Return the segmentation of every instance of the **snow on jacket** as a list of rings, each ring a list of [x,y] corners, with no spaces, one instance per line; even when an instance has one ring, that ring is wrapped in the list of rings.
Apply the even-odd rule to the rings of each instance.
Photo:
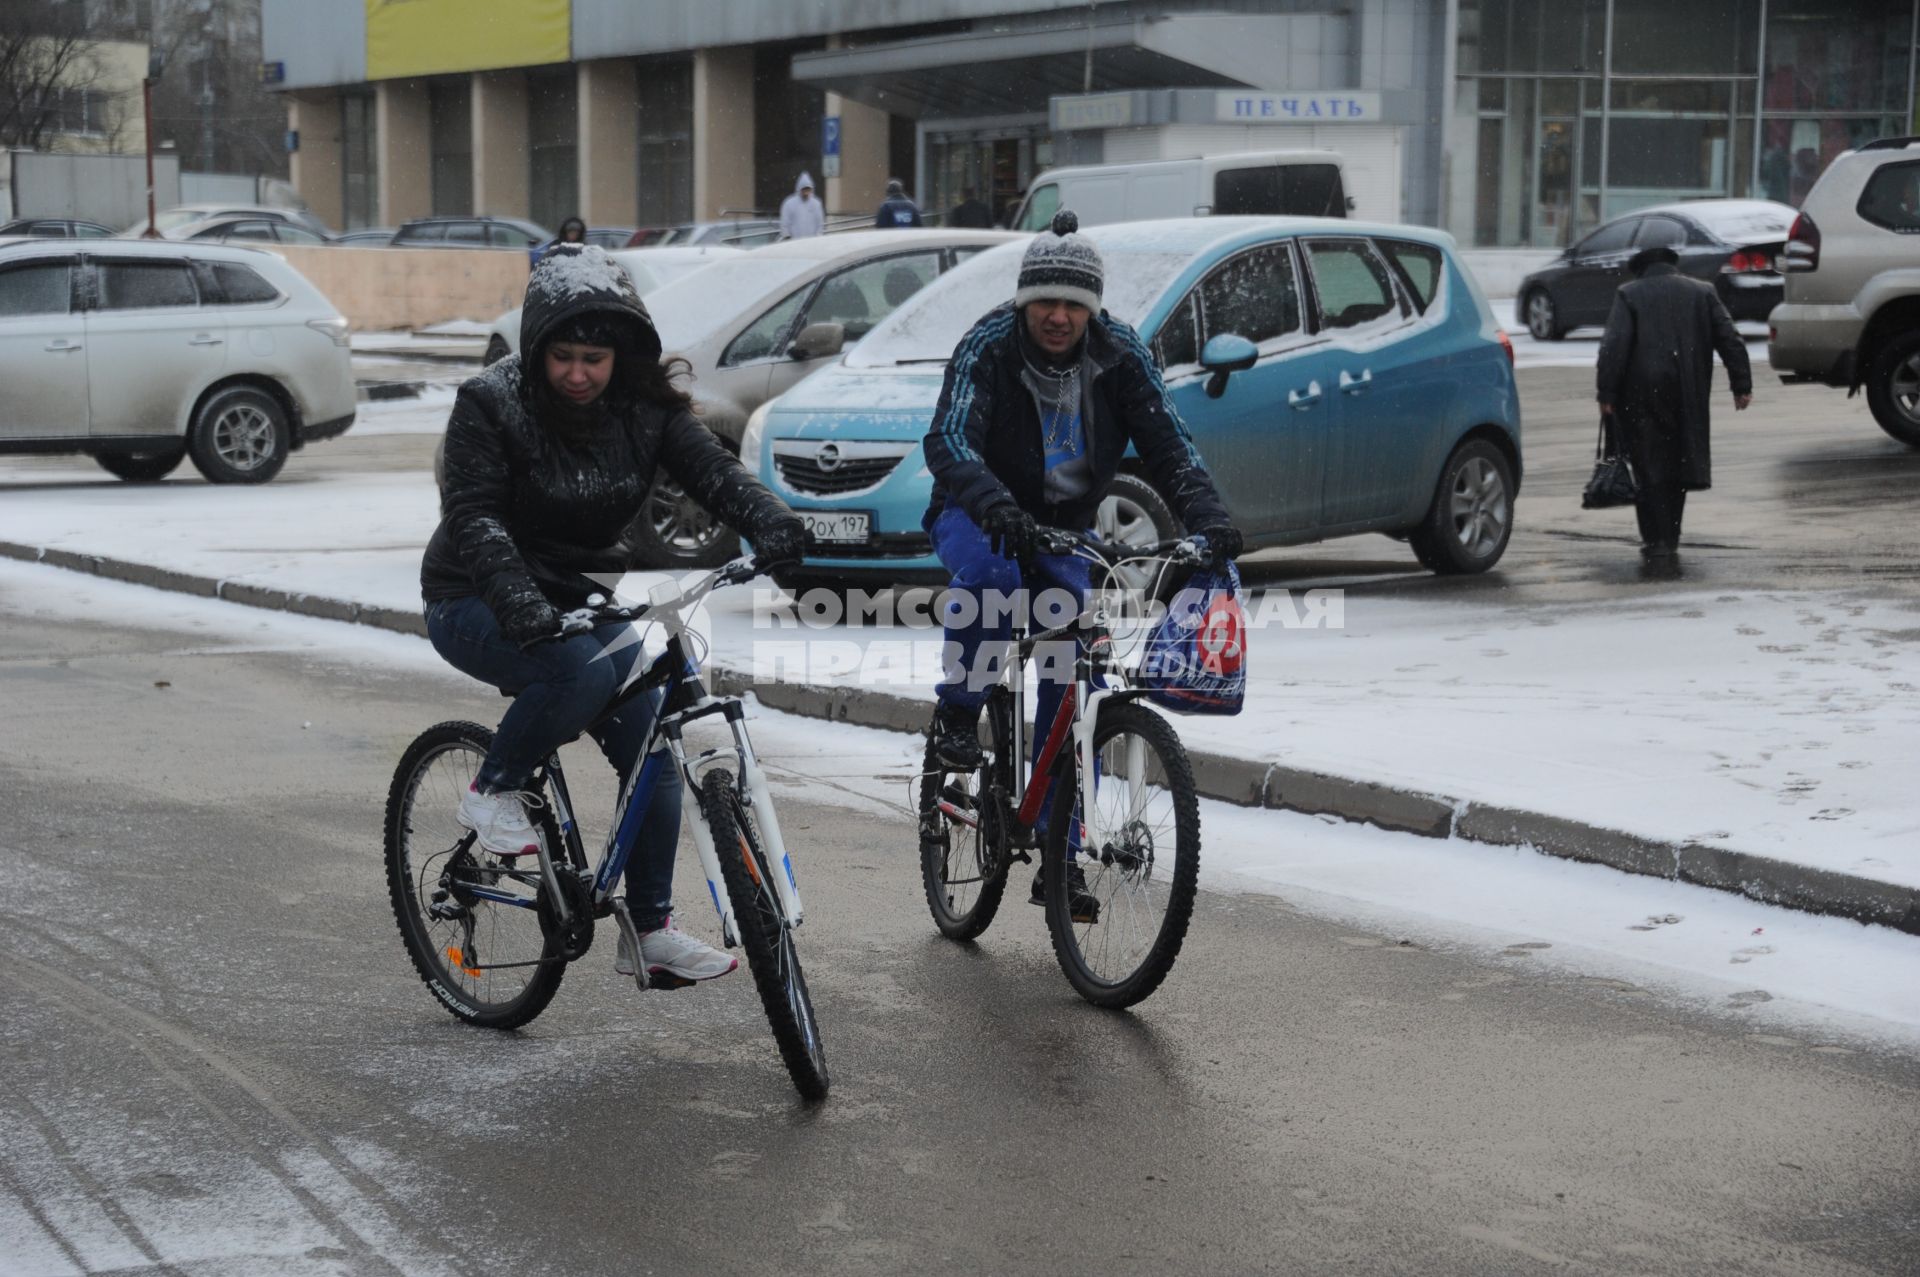
[[[779,217],[782,231],[790,238],[803,238],[821,235],[824,231],[824,210],[818,196],[804,200],[800,196],[801,189],[814,187],[809,175],[803,172],[796,181],[794,192],[783,201]]]
[[[516,619],[539,621],[545,609],[571,610],[604,586],[581,574],[622,574],[631,563],[630,535],[661,468],[699,503],[750,538],[796,516],[749,473],[686,408],[656,405],[626,394],[620,384],[620,360],[658,359],[659,339],[629,277],[599,248],[544,257],[529,280],[522,320],[521,353],[499,361],[460,387],[447,427],[441,517],[425,551],[420,575],[426,601],[478,594],[506,628]],[[550,333],[584,312],[608,312],[627,319],[632,340],[616,350],[614,382],[592,412],[568,411],[538,378]]]
[[[935,483],[925,522],[928,526],[951,499],[980,524],[993,506],[1010,502],[1052,527],[1088,528],[1130,442],[1145,465],[1150,480],[1189,530],[1227,522],[1227,513],[1212,480],[1170,400],[1152,356],[1131,327],[1103,312],[1089,319],[1081,354],[1082,418],[1092,476],[1091,488],[1079,497],[1056,503],[1045,499],[1045,446],[1039,410],[1021,375],[1026,365],[1020,311],[1010,302],[988,313],[961,339],[949,363],[924,450]]]
[[[1726,367],[1732,393],[1750,394],[1753,386],[1749,355],[1729,315],[1711,284],[1681,275],[1672,264],[1655,263],[1638,279],[1618,289],[1597,360],[1596,383],[1599,401],[1612,404],[1628,429],[1674,456],[1683,488],[1697,491],[1710,487],[1710,396],[1715,350]]]

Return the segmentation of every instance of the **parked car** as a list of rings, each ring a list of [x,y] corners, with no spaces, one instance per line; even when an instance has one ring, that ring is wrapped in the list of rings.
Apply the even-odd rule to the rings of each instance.
[[[746,218],[683,223],[668,227],[642,228],[634,231],[628,242],[629,247],[658,247],[701,244],[720,244],[742,248],[756,247],[778,241],[782,233],[777,219]]]
[[[390,246],[413,248],[512,248],[524,251],[538,248],[553,239],[553,233],[535,223],[521,219],[477,216],[473,217],[433,217],[414,219],[402,223],[392,238]]]
[[[58,218],[20,218],[0,226],[0,237],[16,236],[58,238],[107,238],[117,234],[113,229],[92,221]]]
[[[1200,157],[1067,167],[1046,171],[1036,178],[1010,226],[1027,232],[1045,229],[1061,207],[1073,209],[1083,227],[1118,222],[1206,215],[1292,215],[1344,218],[1354,204],[1346,192],[1341,155],[1328,150],[1281,150],[1218,154]]]
[[[598,226],[588,228],[585,242],[611,250],[627,247],[629,242],[636,233],[636,227],[614,227]]]
[[[334,236],[331,242],[337,246],[370,247],[381,247],[390,246],[396,231],[393,227],[378,227],[376,228],[360,228],[346,231]]]
[[[1888,435],[1912,447],[1920,447],[1920,268],[1920,136],[1882,139],[1837,157],[1810,189],[1785,248],[1786,299],[1770,316],[1769,362],[1787,383],[1814,382],[1848,389],[1850,395],[1864,387],[1874,419]]]
[[[159,211],[153,220],[161,236],[171,238],[179,228],[217,218],[256,217],[299,225],[323,234],[329,234],[331,230],[307,209],[264,205],[224,203],[195,203],[177,206]],[[145,238],[148,222],[144,218],[120,233],[122,238]]]
[[[130,481],[158,481],[188,456],[212,483],[261,483],[278,474],[292,450],[348,430],[356,414],[346,319],[303,277],[275,253],[208,242],[116,241],[16,241],[0,247],[0,383],[6,386],[6,412],[0,415],[0,452],[89,453],[108,471]]]
[[[1189,218],[1086,229],[1105,257],[1106,311],[1136,328],[1164,370],[1165,385],[1251,550],[1376,531],[1406,538],[1423,564],[1440,573],[1481,573],[1498,562],[1508,543],[1522,467],[1520,416],[1511,347],[1446,234],[1423,228],[1297,218]],[[1024,249],[1016,242],[984,252],[902,305],[856,348],[756,412],[743,441],[743,457],[805,520],[818,545],[791,580],[945,579],[920,523],[933,485],[922,450],[954,346],[975,321],[1012,297]],[[1179,534],[1175,517],[1130,456],[1097,524],[1105,536],[1137,545]]]
[[[1712,283],[1735,321],[1764,322],[1782,297],[1784,279],[1778,265],[1796,210],[1770,201],[1715,199],[1649,207],[1621,216],[1595,229],[1548,266],[1527,276],[1516,294],[1516,317],[1538,341],[1560,340],[1570,329],[1606,324],[1617,288],[1628,279],[1627,264],[1637,252],[1649,247],[1671,247],[1679,256],[1681,273]]]
[[[171,239],[255,242],[316,246],[323,246],[332,242],[330,237],[298,224],[255,217],[217,217],[203,222],[191,223],[177,228],[167,236]]]
[[[722,259],[737,256],[741,250],[716,245],[669,248],[618,250],[610,253],[611,258],[626,270],[643,299],[662,286]],[[491,327],[483,362],[489,365],[519,350],[522,308],[516,307],[498,317]]]

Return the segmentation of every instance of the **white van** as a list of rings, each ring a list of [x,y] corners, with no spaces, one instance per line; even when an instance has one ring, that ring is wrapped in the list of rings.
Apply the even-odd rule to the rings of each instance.
[[[1289,215],[1344,217],[1350,208],[1340,154],[1324,149],[1232,153],[1194,158],[1058,168],[1036,178],[1010,228],[1027,232],[1045,229],[1060,208],[1072,208],[1082,226],[1173,217],[1216,215]]]

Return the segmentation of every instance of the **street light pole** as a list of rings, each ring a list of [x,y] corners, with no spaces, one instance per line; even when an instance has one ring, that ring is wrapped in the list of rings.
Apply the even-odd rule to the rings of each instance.
[[[154,159],[155,145],[151,104],[153,84],[161,77],[164,66],[164,56],[159,49],[150,48],[148,75],[143,80],[143,105],[145,124],[147,225],[142,238],[160,238],[156,223]]]

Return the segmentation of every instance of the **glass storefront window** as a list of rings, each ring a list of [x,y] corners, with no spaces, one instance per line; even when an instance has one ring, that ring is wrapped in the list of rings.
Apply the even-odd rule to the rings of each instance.
[[[528,137],[530,156],[530,218],[550,230],[578,211],[577,159],[578,95],[576,72],[569,67],[559,71],[527,75]]]
[[[638,91],[638,218],[643,225],[670,225],[692,219],[692,129],[693,125],[692,60],[686,57],[644,59],[635,66]]]
[[[377,221],[377,157],[374,95],[370,92],[344,92],[341,96],[341,161],[343,230],[374,226]]]
[[[1613,0],[1613,73],[1652,75],[1753,75],[1757,65],[1760,0]]]
[[[1765,54],[1764,107],[1767,114],[1807,112],[1875,112],[1905,115],[1908,101],[1913,9],[1911,0],[1776,0],[1769,4]]]
[[[454,216],[474,213],[473,198],[472,115],[470,84],[464,78],[429,84],[430,149],[431,153],[431,208],[436,216]]]
[[[1537,0],[1460,0],[1460,74],[1557,72],[1599,74],[1603,68],[1606,0],[1560,0],[1548,6]]]

